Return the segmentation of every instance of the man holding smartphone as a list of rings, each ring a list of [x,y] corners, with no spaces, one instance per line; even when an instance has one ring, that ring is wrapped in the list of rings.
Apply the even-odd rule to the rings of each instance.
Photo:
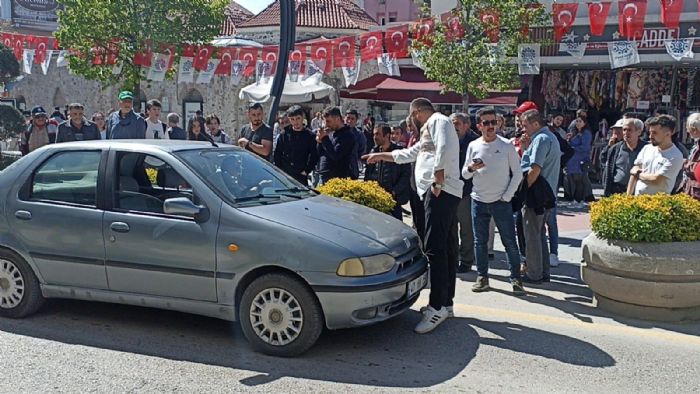
[[[520,260],[515,231],[515,225],[511,201],[523,177],[520,168],[520,160],[514,146],[507,140],[497,135],[497,113],[492,107],[485,107],[477,113],[477,125],[483,136],[472,142],[467,149],[466,159],[462,172],[463,179],[473,180],[471,213],[474,231],[475,257],[478,273],[476,282],[471,290],[475,292],[482,292],[490,290],[488,275],[488,251],[489,225],[492,217],[497,227],[503,244],[505,248],[510,269],[510,279],[514,295],[524,295],[525,293],[520,276]]]

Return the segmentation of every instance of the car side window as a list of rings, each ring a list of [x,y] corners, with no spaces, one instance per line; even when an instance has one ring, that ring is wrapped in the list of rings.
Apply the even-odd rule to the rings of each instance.
[[[115,209],[127,211],[163,214],[163,204],[166,199],[180,197],[184,197],[194,201],[193,192],[191,187],[178,172],[167,163],[157,157],[141,153],[125,152],[118,155],[118,162],[119,174],[116,188]]]
[[[92,207],[96,207],[96,198],[98,171],[101,158],[101,151],[70,151],[56,154],[39,167],[33,174],[30,195],[30,200],[50,201],[68,203]]]

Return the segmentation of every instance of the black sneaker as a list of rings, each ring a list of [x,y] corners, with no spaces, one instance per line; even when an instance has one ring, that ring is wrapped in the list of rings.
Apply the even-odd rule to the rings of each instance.
[[[478,276],[475,283],[472,287],[472,291],[475,292],[482,292],[489,291],[490,289],[489,282],[488,278],[480,276]]]
[[[458,265],[456,272],[462,274],[471,272],[472,268],[472,264],[469,264],[464,262],[460,262]]]
[[[526,295],[526,292],[520,279],[511,279],[511,283],[513,291],[514,296],[522,296]]]

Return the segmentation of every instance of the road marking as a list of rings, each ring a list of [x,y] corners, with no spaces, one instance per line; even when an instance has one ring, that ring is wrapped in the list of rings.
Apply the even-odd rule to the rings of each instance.
[[[571,318],[566,318],[550,316],[545,316],[538,314],[500,309],[462,304],[455,304],[454,307],[455,312],[461,312],[469,316],[480,315],[501,318],[508,318],[516,320],[527,320],[542,323],[549,323],[563,326],[567,326],[586,329],[598,332],[604,331],[649,338],[666,340],[686,344],[691,344],[700,346],[700,337],[686,334],[664,331],[654,331],[648,329],[603,323],[585,322]],[[427,297],[421,297],[418,303],[420,305],[427,304],[428,300]]]

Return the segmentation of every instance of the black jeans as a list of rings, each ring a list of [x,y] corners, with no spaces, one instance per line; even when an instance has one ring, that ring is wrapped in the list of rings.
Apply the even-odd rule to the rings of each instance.
[[[430,278],[431,282],[430,301],[430,306],[437,310],[447,306],[452,306],[455,293],[456,279],[456,270],[458,262],[457,207],[461,199],[443,191],[436,197],[429,190],[424,197],[426,227],[425,240],[425,249],[430,265]]]
[[[412,218],[416,231],[418,234],[422,244],[425,245],[425,213],[424,202],[421,200],[419,195],[413,190],[409,201],[412,215]]]

